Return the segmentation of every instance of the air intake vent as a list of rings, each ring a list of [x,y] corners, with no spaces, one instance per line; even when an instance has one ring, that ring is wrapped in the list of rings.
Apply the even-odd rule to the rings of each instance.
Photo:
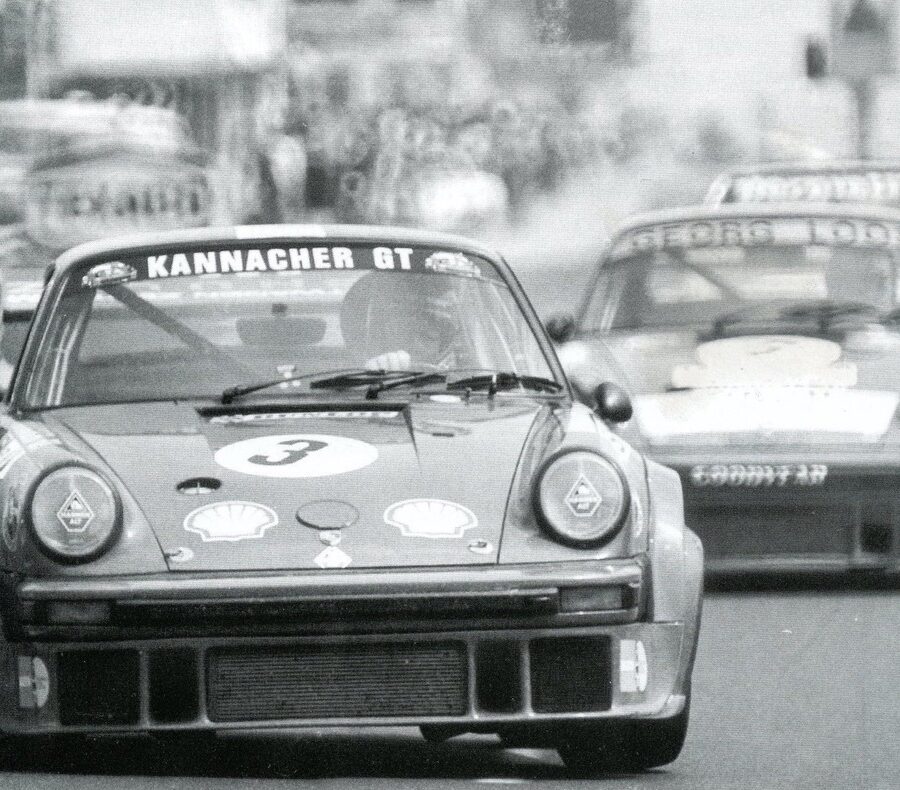
[[[77,651],[62,653],[58,659],[58,689],[60,722],[64,725],[120,725],[137,723],[140,711],[139,678],[139,657],[137,652],[132,650],[111,651]]]
[[[535,711],[541,713],[555,713],[601,711],[610,709],[612,693],[610,640],[605,637],[542,639],[531,642],[531,668],[532,702]]]
[[[207,665],[208,709],[211,720],[220,722],[301,719],[338,719],[420,716],[452,716],[465,714],[467,709],[468,671],[465,645],[461,643],[405,643],[358,645],[327,645],[271,649],[224,649],[209,652]]]

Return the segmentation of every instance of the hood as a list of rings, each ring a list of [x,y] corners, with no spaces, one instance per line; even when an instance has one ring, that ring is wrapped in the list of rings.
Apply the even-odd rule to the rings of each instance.
[[[172,571],[202,571],[470,565],[496,563],[507,499],[523,445],[542,404],[523,398],[465,402],[456,396],[438,395],[414,404],[390,404],[317,406],[202,410],[187,404],[134,404],[59,410],[44,418],[62,434],[73,431],[102,459],[132,495],[155,532]]]
[[[587,375],[599,380],[607,369],[634,395],[635,423],[640,433],[650,445],[716,443],[725,440],[729,445],[792,442],[876,445],[896,432],[894,420],[900,398],[900,335],[880,328],[850,333],[840,341],[795,335],[760,335],[726,338],[697,343],[695,332],[647,333],[607,337],[563,354],[564,363],[582,380]]]

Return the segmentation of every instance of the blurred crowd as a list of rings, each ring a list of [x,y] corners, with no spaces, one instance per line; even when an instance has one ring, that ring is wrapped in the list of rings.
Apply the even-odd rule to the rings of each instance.
[[[561,97],[541,91],[512,93],[499,85],[488,64],[464,52],[448,60],[353,64],[328,58],[305,44],[293,48],[285,97],[279,113],[270,108],[267,119],[280,118],[267,151],[273,186],[279,193],[279,207],[284,219],[326,214],[339,221],[429,225],[445,229],[477,230],[479,225],[514,218],[535,196],[552,192],[597,155],[600,143],[596,131],[578,111],[566,107]]]

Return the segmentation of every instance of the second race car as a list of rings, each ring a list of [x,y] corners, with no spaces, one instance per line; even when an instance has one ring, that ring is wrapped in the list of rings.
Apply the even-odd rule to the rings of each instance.
[[[896,572],[900,567],[900,422],[896,416],[900,391],[900,213],[884,208],[843,205],[774,204],[691,208],[637,216],[618,231],[601,261],[576,322],[554,321],[551,334],[564,343],[560,356],[579,389],[587,394],[602,380],[613,378],[635,396],[634,418],[621,432],[654,458],[679,470],[683,480],[688,521],[702,538],[709,573],[807,570]]]

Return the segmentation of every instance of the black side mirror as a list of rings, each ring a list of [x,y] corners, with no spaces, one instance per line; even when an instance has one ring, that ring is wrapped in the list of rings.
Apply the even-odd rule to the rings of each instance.
[[[550,338],[554,343],[561,344],[566,342],[574,336],[575,330],[575,319],[571,314],[565,313],[553,315],[546,320],[545,324],[545,328]]]
[[[632,417],[633,411],[631,400],[626,391],[617,384],[610,382],[603,382],[597,386],[594,392],[595,406],[596,413],[605,421],[613,423],[621,423],[626,422]]]

